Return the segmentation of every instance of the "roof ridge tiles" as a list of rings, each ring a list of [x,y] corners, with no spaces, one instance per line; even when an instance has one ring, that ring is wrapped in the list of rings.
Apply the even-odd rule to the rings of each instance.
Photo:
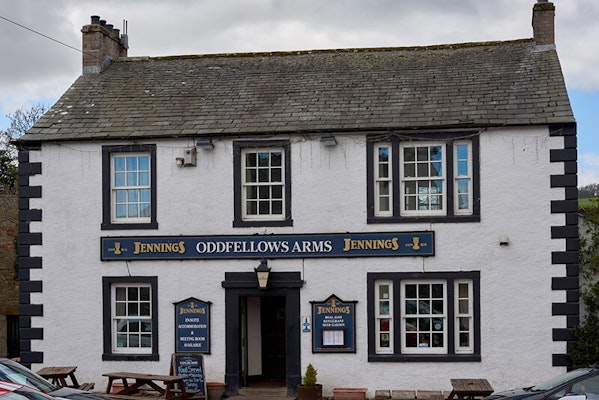
[[[532,38],[519,39],[500,41],[466,42],[462,43],[442,44],[417,46],[391,47],[375,47],[353,48],[323,49],[299,50],[286,50],[266,52],[240,52],[178,55],[158,56],[137,56],[122,58],[118,58],[112,61],[121,62],[160,60],[194,59],[209,58],[255,57],[269,57],[320,54],[349,53],[367,53],[405,51],[454,50],[460,48],[485,47],[493,46],[508,45],[520,43],[534,43]]]

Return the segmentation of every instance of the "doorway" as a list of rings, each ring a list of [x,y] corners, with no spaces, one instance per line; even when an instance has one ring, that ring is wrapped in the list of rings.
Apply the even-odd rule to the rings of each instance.
[[[244,386],[285,386],[286,356],[286,337],[285,333],[286,309],[284,296],[262,296],[258,297],[244,297],[240,299],[242,303],[242,348],[244,352],[243,356]]]
[[[255,273],[225,273],[224,287],[226,291],[225,296],[226,330],[225,334],[226,346],[226,371],[225,378],[227,395],[237,395],[241,386],[286,386],[288,395],[295,395],[297,385],[301,382],[300,347],[300,300],[299,291],[303,284],[300,272],[271,272],[267,289],[259,289]]]

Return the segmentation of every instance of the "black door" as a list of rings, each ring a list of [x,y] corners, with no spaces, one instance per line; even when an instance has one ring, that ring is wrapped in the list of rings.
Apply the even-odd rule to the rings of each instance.
[[[286,310],[285,297],[273,296],[265,296],[261,298],[261,321],[262,343],[263,379],[267,382],[280,382],[284,384],[286,376],[286,346],[285,323],[286,319],[285,310]]]

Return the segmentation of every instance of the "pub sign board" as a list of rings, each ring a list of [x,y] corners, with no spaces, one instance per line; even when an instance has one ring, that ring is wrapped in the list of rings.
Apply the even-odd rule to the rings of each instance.
[[[434,256],[434,232],[430,231],[415,232],[351,233],[275,235],[195,236],[155,236],[133,237],[101,237],[101,259],[105,261],[122,260],[172,260],[195,259],[213,259],[300,258],[367,257]]]
[[[312,306],[312,348],[313,353],[355,353],[356,349],[355,345],[356,341],[355,332],[355,305],[356,301],[344,301],[340,299],[333,294],[323,302],[311,302]]]
[[[210,353],[210,302],[206,302],[192,297],[182,301],[175,303],[175,352],[178,353],[192,352],[197,353]]]
[[[194,393],[194,397],[206,396],[206,386],[204,364],[203,355],[195,353],[178,354],[176,353],[172,355],[171,364],[171,374],[181,376],[185,376],[184,383],[186,392],[190,393]]]

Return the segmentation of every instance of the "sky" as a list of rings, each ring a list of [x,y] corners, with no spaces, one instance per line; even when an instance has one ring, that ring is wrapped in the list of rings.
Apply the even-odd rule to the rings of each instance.
[[[532,38],[532,8],[536,0],[158,0],[0,0],[0,130],[8,127],[7,114],[37,104],[53,105],[81,73],[81,27],[90,23],[92,15],[97,15],[129,36],[129,56],[157,56],[226,53],[376,47],[399,47]],[[552,0],[556,8],[555,27],[556,45],[578,128],[578,186],[599,183],[599,28],[599,0]]]

